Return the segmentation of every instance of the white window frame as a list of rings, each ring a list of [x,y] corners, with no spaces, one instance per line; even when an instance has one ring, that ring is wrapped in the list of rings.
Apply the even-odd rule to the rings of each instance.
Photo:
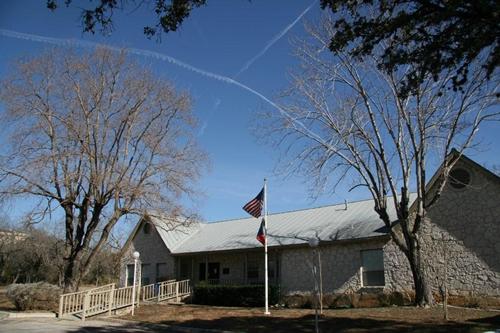
[[[360,269],[360,276],[361,286],[364,288],[378,288],[385,287],[386,285],[385,273],[384,256],[384,252],[383,248],[374,248],[370,249],[366,249],[360,250],[360,258],[361,262]],[[380,251],[382,255],[382,270],[370,270],[366,271],[364,268],[363,261],[363,252],[368,252],[370,251]],[[382,271],[383,275],[383,281],[384,281],[382,285],[366,285],[366,280],[365,282],[363,277],[365,272],[378,272]]]

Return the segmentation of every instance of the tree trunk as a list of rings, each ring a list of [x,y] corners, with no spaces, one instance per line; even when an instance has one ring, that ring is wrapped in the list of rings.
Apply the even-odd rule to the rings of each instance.
[[[433,305],[434,301],[427,275],[425,273],[420,248],[420,242],[418,238],[411,241],[412,245],[409,250],[407,254],[413,277],[414,282],[415,294],[415,304],[421,307],[425,307]]]
[[[71,257],[65,258],[65,263],[63,277],[64,292],[66,293],[78,291],[81,279],[81,276],[79,266],[79,259],[73,256],[69,256]]]
[[[80,282],[77,276],[77,271],[75,268],[75,264],[73,259],[69,258],[68,257],[67,262],[64,266],[64,279],[63,277],[64,292],[67,293],[78,291],[78,289]]]

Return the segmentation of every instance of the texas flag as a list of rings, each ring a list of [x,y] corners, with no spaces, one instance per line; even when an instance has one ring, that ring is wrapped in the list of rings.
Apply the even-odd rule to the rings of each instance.
[[[256,238],[257,240],[264,245],[265,245],[266,237],[265,223],[265,219],[263,218],[259,229]]]

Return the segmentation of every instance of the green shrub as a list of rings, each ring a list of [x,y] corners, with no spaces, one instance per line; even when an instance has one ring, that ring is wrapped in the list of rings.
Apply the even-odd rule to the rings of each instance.
[[[58,307],[59,297],[61,290],[57,286],[44,282],[38,282],[40,283],[20,284],[12,284],[8,286],[6,295],[15,306],[18,311],[30,310],[49,310],[56,311]]]
[[[246,306],[251,307],[264,306],[264,294],[265,290],[263,285],[211,285],[202,284],[194,286],[193,304],[197,304],[223,306]],[[269,304],[277,304],[279,301],[279,288],[275,286],[269,286]]]

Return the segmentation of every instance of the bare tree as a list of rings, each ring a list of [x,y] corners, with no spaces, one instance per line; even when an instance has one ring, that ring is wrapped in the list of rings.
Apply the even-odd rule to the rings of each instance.
[[[125,215],[161,212],[170,216],[189,216],[178,202],[181,196],[194,194],[193,184],[206,160],[205,156],[198,148],[192,134],[195,121],[190,110],[190,99],[187,94],[176,92],[171,84],[127,58],[126,54],[105,49],[98,49],[91,53],[62,50],[52,50],[35,58],[21,61],[15,66],[11,75],[2,82],[0,97],[4,104],[3,129],[10,135],[5,153],[0,160],[1,191],[3,195],[39,199],[32,215],[37,221],[63,216],[65,231],[65,257],[64,284],[66,290],[76,290],[94,258],[108,238],[113,228]]]
[[[401,71],[388,74],[377,67],[377,59],[367,57],[363,59],[353,58],[346,51],[334,56],[327,50],[335,30],[332,20],[326,17],[318,27],[306,27],[308,38],[297,42],[297,56],[300,61],[300,69],[292,77],[292,86],[284,95],[278,111],[268,113],[268,121],[264,127],[272,143],[285,148],[281,163],[287,172],[304,173],[316,188],[333,190],[342,181],[351,180],[353,187],[360,186],[366,188],[374,199],[375,210],[388,229],[393,241],[406,256],[412,271],[416,295],[416,303],[421,306],[431,304],[433,300],[424,265],[425,259],[422,250],[422,231],[428,211],[440,197],[450,171],[464,150],[471,147],[474,136],[482,122],[499,118],[499,109],[491,107],[497,100],[498,77],[489,82],[480,67],[470,75],[474,78],[464,86],[464,93],[442,93],[453,76],[451,72],[436,81],[430,77],[408,97],[401,97],[398,90],[406,72]],[[432,192],[427,191],[429,165],[440,166],[440,175]],[[394,223],[389,214],[393,207],[399,223]],[[410,189],[416,192],[414,203],[410,202]]]

